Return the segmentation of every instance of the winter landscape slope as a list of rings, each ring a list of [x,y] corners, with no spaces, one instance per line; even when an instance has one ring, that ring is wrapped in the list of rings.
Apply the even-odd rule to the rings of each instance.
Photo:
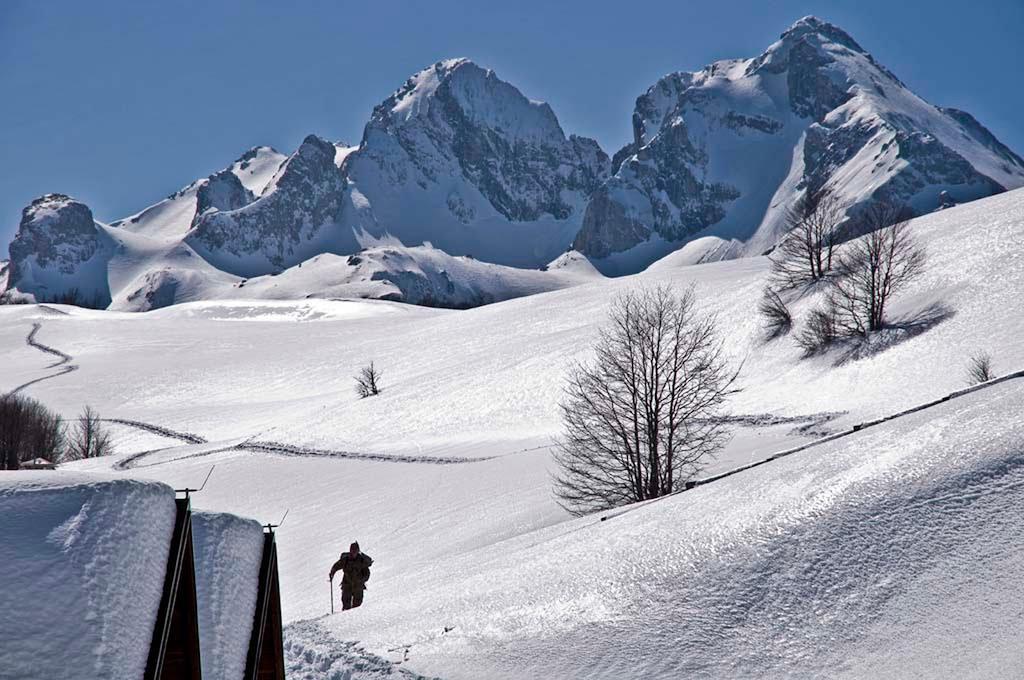
[[[1024,185],[1024,162],[967,112],[934,106],[917,96],[843,30],[816,17],[804,17],[758,57],[715,62],[699,71],[668,74],[637,99],[633,117],[634,139],[610,159],[595,141],[565,133],[549,105],[531,100],[491,71],[462,58],[440,61],[419,72],[374,108],[357,147],[309,135],[291,156],[258,146],[221,171],[191,184],[156,205],[109,225],[96,222],[87,206],[59,193],[41,197],[27,207],[10,252],[7,298],[41,301],[73,301],[125,311],[143,311],[178,303],[238,296],[242,280],[288,273],[319,255],[322,263],[381,246],[410,247],[380,285],[378,267],[348,271],[325,266],[326,283],[304,271],[290,277],[296,286],[264,286],[272,298],[368,294],[426,304],[462,307],[564,286],[530,272],[488,270],[490,280],[508,279],[477,296],[478,269],[445,266],[447,277],[426,273],[436,265],[436,253],[420,260],[420,245],[498,265],[538,270],[574,248],[606,274],[632,274],[681,247],[690,263],[765,253],[783,236],[785,212],[810,190],[833,189],[852,215],[875,201],[906,203],[919,215]]]
[[[766,457],[778,450],[943,396],[964,386],[967,359],[978,350],[992,353],[997,374],[1024,367],[1019,337],[1024,281],[1024,192],[1014,191],[916,219],[912,229],[928,248],[930,268],[895,300],[891,327],[865,345],[847,345],[807,360],[790,336],[766,343],[755,310],[769,270],[763,256],[691,266],[669,256],[648,271],[461,311],[415,307],[384,301],[220,301],[191,303],[137,315],[50,305],[0,307],[0,391],[51,374],[25,391],[71,417],[87,402],[111,419],[119,455],[70,465],[194,485],[216,464],[210,485],[193,499],[201,509],[275,520],[290,511],[278,536],[290,668],[299,677],[384,677],[401,669],[447,677],[610,677],[884,675],[1006,676],[1020,672],[1017,622],[1024,619],[1021,564],[1013,552],[1021,524],[1019,415],[1024,387],[1012,380],[608,519],[570,519],[551,497],[551,440],[559,431],[557,404],[567,366],[586,357],[612,296],[640,284],[694,285],[700,302],[716,311],[731,361],[743,363],[739,393],[729,401],[735,439],[708,472]],[[364,608],[328,617],[326,571],[353,538],[376,560]],[[384,371],[384,392],[371,399],[357,400],[350,377],[371,359]],[[51,357],[24,343],[36,322],[39,340],[72,356],[79,370],[56,376]],[[791,303],[799,324],[817,301],[813,293]]]

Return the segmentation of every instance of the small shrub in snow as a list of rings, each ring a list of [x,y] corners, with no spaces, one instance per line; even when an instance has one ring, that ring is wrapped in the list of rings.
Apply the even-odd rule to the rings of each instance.
[[[110,455],[113,451],[110,435],[102,424],[99,414],[90,407],[86,406],[69,435],[66,453],[65,457],[70,460],[78,460]]]
[[[968,369],[968,382],[973,385],[988,382],[996,377],[992,368],[992,357],[987,353],[983,352],[972,357],[969,362]]]
[[[825,350],[839,338],[833,301],[829,300],[824,305],[811,311],[803,327],[796,337],[796,342],[806,356],[811,356]]]
[[[727,368],[714,317],[696,310],[693,291],[678,296],[670,287],[664,286],[625,294],[613,303],[608,324],[600,334],[593,362],[572,369],[561,406],[564,430],[555,458],[560,469],[555,478],[555,494],[565,509],[580,515],[672,493],[700,469],[703,463],[723,446],[728,436],[719,410],[738,375]]]
[[[770,340],[787,334],[791,330],[793,321],[788,307],[777,292],[770,287],[766,287],[757,309],[764,320],[766,338]]]
[[[380,386],[381,372],[375,366],[372,361],[368,366],[362,368],[359,373],[355,376],[356,386],[356,391],[360,398],[364,398],[376,395],[380,393]]]

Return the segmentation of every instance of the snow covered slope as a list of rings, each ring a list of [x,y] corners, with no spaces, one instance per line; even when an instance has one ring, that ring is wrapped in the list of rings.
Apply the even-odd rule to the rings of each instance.
[[[684,251],[635,276],[590,279],[581,285],[467,310],[430,309],[377,300],[209,301],[132,314],[52,305],[0,306],[0,392],[40,378],[23,391],[71,417],[88,403],[109,419],[119,454],[69,465],[198,486],[214,463],[216,475],[194,501],[198,508],[276,521],[289,508],[288,522],[278,533],[290,670],[301,677],[385,677],[411,671],[452,678],[544,677],[1015,676],[1023,669],[1016,642],[1024,615],[1023,566],[1017,555],[1022,523],[1021,380],[1008,381],[613,517],[570,519],[551,496],[551,439],[560,432],[558,405],[568,366],[586,359],[613,296],[641,284],[695,285],[699,302],[717,313],[731,362],[743,362],[739,392],[728,401],[734,440],[705,473],[763,459],[776,451],[947,395],[965,385],[970,355],[987,350],[999,375],[1024,367],[1021,322],[1024,317],[1024,191],[1016,190],[917,218],[911,227],[927,248],[930,267],[891,304],[891,327],[865,344],[848,344],[808,360],[790,335],[767,343],[755,310],[769,271],[764,256],[690,265]],[[354,539],[376,560],[365,606],[330,618],[326,578],[330,563]],[[383,371],[381,395],[357,399],[351,376],[371,360]],[[77,370],[59,373],[52,355],[25,342],[32,340],[68,354]],[[790,304],[799,325],[819,300],[808,293]]]
[[[346,257],[329,254],[318,255],[276,276],[263,276],[240,282],[236,287],[206,294],[205,298],[280,299],[300,299],[304,297],[365,298],[400,301],[420,305],[451,308],[469,308],[504,300],[577,285],[602,277],[585,258],[576,253],[565,254],[544,271],[520,269],[482,262],[466,257],[455,257],[428,245],[418,247],[384,246],[371,248]]]
[[[544,270],[528,270],[481,262],[468,257],[455,257],[428,245],[418,247],[380,246],[347,256],[327,254],[318,255],[278,274],[245,279],[215,271],[170,266],[155,272],[147,272],[116,293],[109,309],[121,311],[148,311],[176,304],[204,300],[298,300],[312,298],[362,298],[390,300],[435,307],[466,308],[581,284],[602,277],[585,258],[576,253],[566,253]]]
[[[473,549],[456,550],[439,559],[410,560],[400,575],[393,572],[369,591],[370,605],[354,616],[335,616],[291,629],[301,640],[320,627],[339,639],[358,639],[371,650],[407,649],[413,669],[452,678],[869,677],[1009,677],[1024,669],[1024,654],[1014,642],[1024,631],[1024,565],[1016,548],[1024,536],[1024,450],[1017,415],[1024,406],[1024,385],[1002,386],[758,468],[604,521],[590,516]]]
[[[0,678],[41,679],[80,677],[101,678],[142,678],[162,594],[168,553],[176,513],[172,489],[162,484],[101,476],[36,471],[0,472],[0,549],[6,569],[4,585],[0,590],[0,607],[4,622],[4,638],[0,646]]]
[[[807,416],[825,411],[849,411],[833,423],[845,425],[934,397],[963,385],[962,368],[971,354],[985,349],[995,357],[997,372],[1024,364],[1024,348],[1014,339],[1024,308],[1017,281],[1024,282],[1024,264],[1012,244],[1024,242],[1024,192],[1014,191],[919,218],[913,224],[929,252],[929,270],[892,302],[893,339],[904,339],[881,353],[850,347],[808,360],[790,336],[766,345],[756,307],[768,273],[766,257],[689,266],[666,263],[636,277],[596,278],[577,286],[460,312],[408,307],[387,302],[308,300],[300,304],[214,301],[163,309],[142,316],[56,307],[69,313],[57,315],[37,306],[0,306],[0,343],[11,355],[0,374],[0,390],[12,389],[25,375],[43,370],[53,359],[24,345],[33,322],[42,323],[37,340],[72,355],[80,370],[29,390],[73,414],[95,392],[126,418],[155,418],[170,428],[199,433],[212,441],[262,432],[266,438],[335,450],[414,453],[432,446],[489,448],[479,442],[545,442],[559,430],[557,407],[566,365],[586,355],[613,295],[642,283],[695,284],[699,299],[715,309],[728,338],[728,354],[744,360],[743,390],[731,403],[737,413]],[[351,388],[351,375],[375,358],[388,376],[383,396],[359,401]],[[240,374],[258,385],[276,386],[250,401],[225,397],[237,393]],[[819,300],[812,295],[791,303],[798,325]],[[253,323],[263,317],[316,320],[298,325]],[[215,346],[195,357],[194,350],[216,336]],[[915,380],[895,382],[885,376],[908,374]],[[224,411],[213,412],[201,404],[222,403]],[[848,360],[847,351],[862,351],[860,360]],[[150,376],[142,389],[135,376]]]
[[[919,215],[939,208],[941,191],[960,203],[1024,185],[1024,160],[1009,150],[967,112],[934,107],[917,96],[841,29],[814,17],[804,17],[787,30],[776,43],[755,59],[718,61],[699,71],[673,73],[663,78],[638,99],[633,117],[634,141],[615,155],[614,175],[592,198],[574,245],[609,271],[637,269],[698,236],[711,236],[743,244],[719,255],[758,254],[772,247],[782,234],[784,211],[809,189],[834,188],[843,202],[854,206],[877,199],[909,204]]]

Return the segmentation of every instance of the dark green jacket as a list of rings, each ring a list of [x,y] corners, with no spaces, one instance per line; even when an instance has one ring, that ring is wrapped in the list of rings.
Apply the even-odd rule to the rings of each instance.
[[[372,558],[366,554],[360,553],[353,557],[350,553],[344,552],[332,567],[330,574],[332,581],[336,572],[343,571],[342,586],[348,586],[354,589],[365,589],[366,583],[370,577],[370,567],[373,562]]]

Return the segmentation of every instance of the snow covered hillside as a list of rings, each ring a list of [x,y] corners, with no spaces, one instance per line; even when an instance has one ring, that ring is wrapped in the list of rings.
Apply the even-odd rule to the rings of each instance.
[[[936,107],[918,97],[843,30],[816,17],[804,17],[784,32],[779,40],[757,58],[720,61],[694,72],[668,74],[637,99],[633,118],[634,140],[615,155],[612,178],[592,197],[574,247],[599,261],[599,268],[609,271],[634,271],[696,237],[715,237],[704,242],[717,258],[765,252],[781,238],[785,210],[808,190],[834,189],[844,204],[855,207],[870,201],[884,200],[909,205],[919,215],[939,208],[941,191],[960,203],[1024,185],[1024,159],[1009,150],[967,112]]]
[[[423,308],[375,300],[214,301],[183,304],[140,315],[51,305],[0,307],[0,391],[39,379],[22,391],[71,417],[87,402],[109,419],[119,455],[68,466],[196,486],[216,464],[208,488],[193,498],[197,508],[275,521],[290,511],[278,535],[288,662],[296,677],[384,677],[406,671],[449,677],[706,677],[943,675],[995,677],[1021,673],[1016,642],[1024,615],[1021,562],[1014,555],[1022,521],[1020,411],[1024,403],[1024,381],[1011,380],[627,512],[572,520],[551,497],[551,444],[560,427],[557,406],[567,366],[586,357],[613,295],[641,284],[695,285],[699,301],[717,312],[731,360],[743,363],[739,393],[729,401],[734,439],[706,475],[947,395],[965,386],[968,357],[979,351],[991,352],[998,375],[1023,368],[1024,260],[1024,191],[1014,191],[919,218],[911,224],[929,252],[929,269],[893,301],[891,328],[867,345],[847,345],[807,360],[790,336],[766,342],[755,308],[768,274],[765,257],[691,265],[672,255],[638,276],[606,279],[463,311]],[[364,607],[329,617],[327,569],[352,539],[376,560]],[[383,393],[360,401],[353,392],[352,375],[372,359],[383,372]],[[33,342],[67,353],[75,370],[64,373],[51,356],[25,340],[38,323]],[[811,294],[792,303],[798,324],[818,301]]]

